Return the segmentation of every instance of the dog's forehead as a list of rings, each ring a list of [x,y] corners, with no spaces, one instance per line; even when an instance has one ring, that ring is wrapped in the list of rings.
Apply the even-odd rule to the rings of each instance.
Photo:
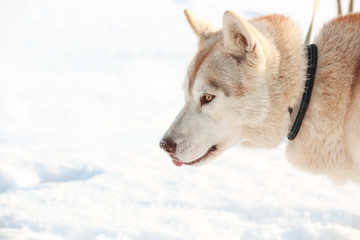
[[[220,30],[219,32],[213,33],[210,37],[206,39],[200,40],[199,44],[199,48],[197,53],[188,68],[187,77],[188,87],[188,91],[190,95],[197,77],[199,71],[206,60],[207,59],[216,51],[221,43],[222,36],[222,32]]]
[[[241,81],[242,77],[240,68],[236,60],[221,51],[221,47],[217,46],[220,43],[216,43],[209,48],[198,52],[198,53],[189,67],[187,80],[183,88],[187,90],[187,94],[192,95],[193,91],[197,92],[217,91],[222,91],[226,96],[233,95],[238,96],[243,94],[243,88]]]
[[[215,45],[214,43],[213,45],[208,48],[200,49],[194,58],[190,65],[188,69],[188,89],[190,96],[195,82],[198,77],[198,73],[203,64],[205,60],[211,53],[212,52]]]

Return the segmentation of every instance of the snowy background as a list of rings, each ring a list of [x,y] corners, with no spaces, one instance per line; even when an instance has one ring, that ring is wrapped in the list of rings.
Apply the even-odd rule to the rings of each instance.
[[[73,240],[182,240],[213,239],[276,240],[329,239],[360,240],[360,187],[351,183],[341,186],[334,185],[329,179],[301,172],[288,164],[284,156],[285,141],[277,149],[264,151],[233,148],[208,165],[197,168],[175,167],[170,159],[158,146],[159,141],[183,103],[182,83],[187,65],[196,52],[197,39],[183,17],[183,9],[188,8],[200,16],[221,27],[222,13],[229,8],[246,18],[272,13],[280,13],[290,16],[305,34],[311,18],[312,1],[264,0],[240,1],[171,0],[95,1],[75,0],[33,1],[5,0],[0,3],[0,239]],[[335,1],[321,1],[316,19],[315,32],[336,13]],[[360,9],[358,1],[354,9]]]

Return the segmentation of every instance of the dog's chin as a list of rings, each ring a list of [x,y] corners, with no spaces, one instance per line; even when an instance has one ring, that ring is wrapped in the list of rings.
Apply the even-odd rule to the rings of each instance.
[[[197,159],[189,162],[182,162],[177,158],[176,157],[171,155],[174,165],[180,167],[184,164],[190,166],[198,166],[203,165],[213,159],[218,152],[218,145],[213,145],[213,146],[209,148],[209,149],[204,155]]]

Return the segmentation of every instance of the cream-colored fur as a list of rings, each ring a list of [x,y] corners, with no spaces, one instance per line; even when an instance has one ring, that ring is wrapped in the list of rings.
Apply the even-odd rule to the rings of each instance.
[[[307,59],[306,50],[297,27],[286,17],[279,15],[273,15],[252,19],[247,21],[230,11],[224,13],[222,30],[216,29],[210,24],[197,18],[190,11],[185,11],[186,16],[195,33],[199,36],[199,51],[190,65],[184,85],[186,104],[163,138],[175,144],[176,150],[170,154],[175,163],[184,163],[190,165],[199,165],[213,158],[235,144],[240,144],[244,146],[269,148],[277,146],[287,134],[293,122],[293,117],[288,113],[288,108],[298,105],[302,96],[306,79]],[[314,42],[318,48],[318,65],[310,104],[297,137],[292,141],[288,141],[287,154],[288,160],[297,167],[316,173],[327,175],[337,182],[343,182],[349,180],[360,182],[360,14],[355,14],[335,19],[325,25]],[[203,104],[202,99],[207,95],[213,96],[211,101]]]

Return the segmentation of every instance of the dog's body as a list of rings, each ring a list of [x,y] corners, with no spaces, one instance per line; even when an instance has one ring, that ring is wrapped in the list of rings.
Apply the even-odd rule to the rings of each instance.
[[[199,37],[199,51],[190,65],[184,85],[186,100],[185,106],[166,133],[160,145],[169,153],[176,165],[199,165],[216,156],[233,145],[238,143],[244,146],[269,148],[277,146],[288,133],[294,121],[295,111],[289,115],[289,107],[296,109],[303,95],[307,68],[307,53],[298,30],[288,18],[280,15],[265,16],[246,21],[230,11],[224,13],[223,30],[216,30],[209,24],[198,19],[186,11],[186,15],[192,27]],[[349,179],[360,183],[360,13],[337,18],[325,25],[314,42],[318,48],[318,62],[311,100],[300,130],[296,138],[287,144],[287,159],[296,166],[313,172],[327,175],[337,182],[343,182]]]

